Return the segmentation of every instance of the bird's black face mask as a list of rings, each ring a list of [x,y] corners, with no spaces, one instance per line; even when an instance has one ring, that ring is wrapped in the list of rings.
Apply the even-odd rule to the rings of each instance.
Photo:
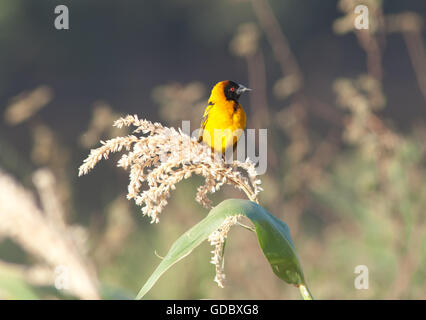
[[[246,91],[248,91],[252,90],[244,86],[233,81],[228,81],[228,84],[225,86],[224,91],[225,96],[227,100],[232,100],[236,102],[238,102],[239,99],[242,93]]]

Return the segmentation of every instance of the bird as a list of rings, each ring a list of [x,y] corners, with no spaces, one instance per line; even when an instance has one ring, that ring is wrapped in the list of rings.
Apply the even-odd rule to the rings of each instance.
[[[224,155],[226,150],[232,146],[234,149],[246,126],[246,114],[242,106],[238,101],[242,93],[253,90],[233,81],[226,80],[217,83],[212,89],[211,94],[209,98],[208,103],[203,115],[199,131],[198,142],[203,142],[210,146],[212,152]]]

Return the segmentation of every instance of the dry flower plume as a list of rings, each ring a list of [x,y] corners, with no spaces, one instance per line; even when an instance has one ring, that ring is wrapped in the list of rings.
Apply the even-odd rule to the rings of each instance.
[[[257,195],[261,191],[254,164],[248,159],[244,162],[234,161],[228,165],[222,158],[212,156],[210,148],[205,145],[198,143],[196,139],[185,134],[179,129],[165,127],[160,124],[138,119],[137,115],[131,116],[129,115],[114,122],[114,126],[119,128],[132,125],[136,127],[132,135],[112,139],[105,142],[101,141],[102,146],[92,150],[89,156],[79,168],[79,176],[86,174],[103,158],[108,159],[110,153],[125,150],[129,152],[122,156],[117,165],[130,170],[130,180],[127,197],[134,200],[137,205],[142,206],[143,214],[149,216],[153,222],[159,222],[159,214],[164,208],[170,195],[170,191],[175,189],[177,183],[190,177],[194,174],[203,176],[205,180],[204,185],[200,186],[196,195],[196,200],[207,208],[213,207],[207,195],[219,190],[226,183],[244,191],[249,199],[257,202]],[[143,188],[144,184],[148,188]]]
[[[0,238],[4,236],[10,238],[34,258],[34,263],[28,268],[18,264],[12,268],[26,274],[28,281],[42,285],[54,285],[58,290],[63,289],[81,299],[99,299],[98,284],[97,276],[92,264],[88,260],[82,249],[84,243],[81,238],[82,232],[76,233],[80,228],[67,224],[65,220],[65,213],[57,196],[57,186],[53,175],[49,169],[39,169],[32,175],[42,205],[38,205],[35,195],[23,186],[11,176],[0,169]],[[4,293],[0,289],[0,298]]]

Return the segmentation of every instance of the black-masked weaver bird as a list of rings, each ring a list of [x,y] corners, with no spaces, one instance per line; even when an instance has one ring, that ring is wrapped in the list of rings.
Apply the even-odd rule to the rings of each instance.
[[[246,126],[246,114],[239,101],[241,94],[252,90],[233,81],[226,80],[218,83],[212,89],[207,108],[205,109],[200,129],[198,141],[202,141],[209,145],[214,152],[225,154],[225,150],[236,145],[237,142]]]

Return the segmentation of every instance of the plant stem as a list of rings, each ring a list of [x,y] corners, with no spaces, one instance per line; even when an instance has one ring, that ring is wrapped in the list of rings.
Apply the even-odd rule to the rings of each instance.
[[[306,285],[299,285],[299,290],[304,300],[313,300],[313,297],[308,288]]]
[[[254,202],[258,204],[259,204],[259,202],[255,194],[253,194],[253,192],[247,188],[247,186],[242,183],[233,179],[228,179],[233,182],[241,188],[247,196],[249,200]]]

